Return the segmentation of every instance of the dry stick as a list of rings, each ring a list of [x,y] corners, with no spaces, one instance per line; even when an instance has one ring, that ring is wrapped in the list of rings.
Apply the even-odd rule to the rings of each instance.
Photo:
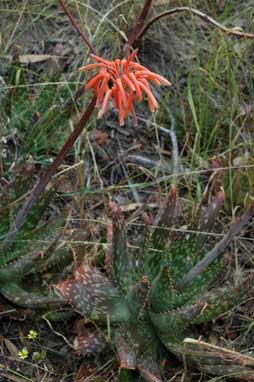
[[[93,54],[97,54],[94,48],[87,37],[86,37],[77,23],[68,9],[63,0],[59,0],[60,3],[65,12],[69,19],[72,24],[78,32],[81,37],[90,50]],[[62,106],[62,111],[66,110],[67,109],[74,104],[76,100],[82,96],[85,90],[85,86],[83,84],[75,93],[73,97],[69,98]]]
[[[66,6],[63,0],[59,0],[60,3],[66,14],[74,27],[78,32],[83,40],[90,49],[93,54],[96,54],[96,52],[94,48],[88,39],[84,34],[79,26],[75,20]]]
[[[226,247],[235,237],[241,230],[245,224],[249,221],[252,216],[254,212],[254,205],[251,205],[241,218],[238,219],[230,228],[228,232],[220,242],[209,252],[207,256],[200,261],[182,280],[177,283],[175,287],[177,291],[181,291],[184,288],[196,277],[203,271],[223,252]]]
[[[134,44],[137,39],[137,37],[140,32],[142,27],[143,27],[145,20],[152,5],[153,0],[146,0],[146,1],[142,10],[132,31],[129,36],[125,46],[125,50],[127,51],[127,55],[128,53],[129,55],[130,47],[134,45]]]
[[[177,7],[172,9],[171,9],[160,14],[156,16],[150,20],[148,22],[142,30],[141,30],[136,38],[138,40],[140,40],[152,24],[161,18],[165,16],[169,16],[174,14],[179,13],[186,11],[190,11],[191,12],[205,21],[215,26],[227,34],[245,38],[252,39],[254,38],[254,34],[242,32],[237,28],[228,28],[219,23],[215,20],[206,14],[196,9],[188,7]]]
[[[71,134],[61,150],[53,162],[48,169],[41,178],[37,184],[32,191],[29,197],[23,206],[19,211],[17,215],[14,223],[6,237],[3,243],[3,248],[6,249],[10,247],[18,231],[23,224],[26,217],[34,204],[37,200],[39,196],[45,189],[47,185],[52,178],[56,173],[59,167],[63,161],[65,156],[70,150],[73,145],[81,133],[85,125],[91,116],[93,112],[95,107],[96,97],[94,97],[80,119],[76,127]]]

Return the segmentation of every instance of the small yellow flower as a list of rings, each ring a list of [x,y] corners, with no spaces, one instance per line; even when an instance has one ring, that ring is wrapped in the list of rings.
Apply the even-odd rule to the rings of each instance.
[[[28,350],[25,346],[21,351],[18,352],[18,355],[20,359],[25,360],[27,357],[28,359],[29,354]]]
[[[37,338],[38,334],[35,330],[30,330],[27,336],[29,338],[27,339],[33,340]]]

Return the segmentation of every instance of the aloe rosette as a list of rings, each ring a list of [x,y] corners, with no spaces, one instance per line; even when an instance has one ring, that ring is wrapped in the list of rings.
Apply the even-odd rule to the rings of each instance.
[[[103,350],[108,344],[108,332],[110,327],[111,342],[117,351],[121,372],[128,370],[138,370],[140,375],[148,382],[162,381],[164,372],[162,359],[168,358],[172,352],[179,358],[184,357],[186,363],[215,375],[230,375],[239,379],[252,380],[254,362],[245,362],[239,353],[225,354],[227,350],[220,348],[215,350],[201,345],[195,338],[198,338],[197,325],[208,321],[232,308],[246,297],[246,287],[252,285],[250,277],[245,278],[236,286],[227,284],[219,288],[212,287],[222,269],[221,256],[226,247],[240,231],[245,223],[249,220],[253,212],[253,207],[249,208],[242,217],[232,225],[225,236],[215,246],[207,239],[220,209],[224,202],[224,194],[221,192],[217,194],[211,204],[198,214],[196,226],[191,228],[187,233],[174,229],[178,210],[179,200],[175,187],[168,195],[163,208],[157,219],[155,227],[146,234],[139,251],[133,252],[128,251],[125,225],[121,210],[115,203],[111,203],[113,236],[110,257],[110,273],[92,266],[82,264],[74,272],[74,276],[56,286],[59,294],[78,312],[95,325],[91,327],[85,326],[84,331],[75,339],[75,347],[80,354],[86,356]],[[193,342],[185,339],[192,336]]]

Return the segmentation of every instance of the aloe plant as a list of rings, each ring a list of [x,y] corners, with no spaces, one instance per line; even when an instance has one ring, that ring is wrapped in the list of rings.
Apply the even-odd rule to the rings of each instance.
[[[55,295],[50,297],[46,288],[42,288],[40,279],[37,275],[49,271],[52,264],[64,262],[71,252],[67,249],[57,247],[57,239],[61,233],[67,215],[66,211],[51,219],[45,219],[46,212],[54,196],[59,180],[53,180],[45,190],[46,186],[40,190],[35,198],[35,184],[38,179],[38,165],[47,163],[49,150],[54,152],[64,138],[62,129],[68,120],[70,113],[69,107],[63,107],[60,103],[67,98],[70,90],[53,85],[60,73],[56,74],[49,82],[32,93],[26,79],[27,71],[19,62],[13,61],[6,82],[11,87],[1,94],[1,101],[4,106],[0,113],[2,121],[1,130],[5,147],[5,159],[2,164],[2,170],[0,184],[0,294],[12,302],[24,307],[37,308],[62,304],[61,299]],[[16,217],[21,211],[21,203],[29,198],[35,199],[22,220],[22,224],[18,227]],[[14,236],[16,240],[8,241],[8,236]],[[15,144],[15,153],[13,149],[12,140]],[[49,176],[47,185],[53,176]],[[29,190],[30,197],[26,198]],[[58,104],[57,109],[53,104]]]
[[[170,228],[176,221],[178,206],[177,192],[174,188],[169,194],[162,211],[157,219],[156,226],[142,240],[141,250],[131,254],[127,249],[126,231],[121,210],[115,203],[111,203],[113,226],[110,275],[106,275],[104,271],[88,265],[81,265],[75,271],[73,277],[60,283],[57,287],[58,292],[71,305],[73,309],[96,323],[96,329],[100,324],[101,330],[85,327],[83,332],[75,339],[75,347],[80,354],[87,355],[103,350],[107,344],[109,327],[111,342],[117,351],[121,370],[120,375],[136,368],[146,381],[162,381],[163,371],[160,366],[160,355],[166,350],[181,358],[183,354],[187,362],[209,373],[220,375],[228,374],[243,378],[251,371],[247,367],[226,358],[221,354],[203,351],[199,347],[187,346],[184,342],[184,338],[198,336],[194,325],[208,321],[226,311],[243,300],[249,279],[242,280],[238,286],[228,285],[218,288],[211,288],[221,270],[221,260],[220,256],[230,241],[234,239],[253,212],[252,206],[243,217],[234,223],[221,241],[212,248],[205,232],[210,231],[224,201],[224,193],[218,193],[210,205],[197,214],[196,227],[192,227],[188,234]],[[133,376],[128,379],[121,380],[134,380]]]
[[[68,207],[59,215],[51,218],[45,219],[45,213],[55,193],[55,189],[59,181],[49,187],[35,204],[28,215],[22,228],[18,232],[15,241],[9,249],[4,248],[3,243],[5,236],[9,231],[12,223],[12,219],[19,207],[19,200],[23,198],[26,192],[28,186],[32,184],[35,174],[35,170],[34,166],[26,165],[21,165],[16,169],[16,173],[10,181],[2,187],[0,198],[0,218],[1,222],[0,229],[0,295],[4,296],[8,301],[20,306],[37,309],[40,308],[62,306],[64,301],[54,294],[50,296],[47,288],[43,288],[39,276],[46,272],[50,272],[58,264],[65,263],[68,258],[71,262],[70,252],[65,248],[58,246],[58,240],[61,235],[62,231],[68,211]]]

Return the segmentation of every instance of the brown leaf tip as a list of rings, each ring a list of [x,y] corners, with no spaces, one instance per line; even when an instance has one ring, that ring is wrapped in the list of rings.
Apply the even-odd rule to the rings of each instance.
[[[116,202],[112,201],[109,204],[109,206],[111,210],[113,223],[118,224],[122,224],[123,222],[123,216],[122,212],[120,208],[117,204]]]

